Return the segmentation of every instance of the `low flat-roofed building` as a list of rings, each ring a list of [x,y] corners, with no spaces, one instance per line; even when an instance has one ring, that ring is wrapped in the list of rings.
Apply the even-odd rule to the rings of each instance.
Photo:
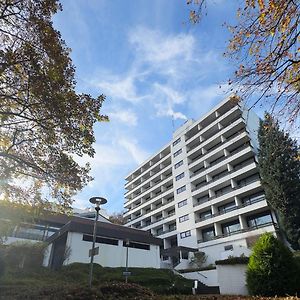
[[[128,244],[128,267],[143,267],[160,268],[160,246],[162,246],[162,240],[145,231],[105,222],[97,222],[96,235],[96,243],[95,247],[99,247],[99,254],[94,257],[94,262],[99,264],[104,267],[126,267],[126,249]],[[54,269],[60,268],[61,266],[76,262],[83,263],[90,263],[89,251],[92,247],[93,235],[92,237],[94,221],[87,219],[78,219],[75,221],[70,221],[47,240],[48,244],[47,250],[44,261],[44,265]]]

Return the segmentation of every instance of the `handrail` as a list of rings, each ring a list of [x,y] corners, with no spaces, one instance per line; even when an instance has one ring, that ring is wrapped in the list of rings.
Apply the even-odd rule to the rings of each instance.
[[[197,242],[198,244],[201,243],[222,238],[237,234],[242,233],[243,233],[255,230],[261,228],[266,227],[272,225],[277,229],[278,228],[278,224],[274,222],[269,222],[264,224],[258,225],[256,225],[248,228],[242,229],[229,233],[216,236],[212,237],[209,239],[204,241],[203,239],[198,240]]]
[[[233,207],[225,211],[221,211],[214,214],[209,215],[195,220],[195,223],[200,223],[198,222],[204,221],[208,219],[210,219],[221,215],[226,214],[232,211],[238,210],[239,209],[262,201],[266,199],[265,198],[263,195],[262,197],[260,197],[251,201],[251,199],[250,198],[250,203],[244,203],[240,205],[236,206]]]

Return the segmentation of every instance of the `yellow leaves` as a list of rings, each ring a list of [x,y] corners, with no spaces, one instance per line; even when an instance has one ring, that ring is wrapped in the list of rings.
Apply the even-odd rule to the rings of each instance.
[[[10,144],[10,138],[7,136],[1,135],[0,138],[0,149],[2,149],[7,148]]]

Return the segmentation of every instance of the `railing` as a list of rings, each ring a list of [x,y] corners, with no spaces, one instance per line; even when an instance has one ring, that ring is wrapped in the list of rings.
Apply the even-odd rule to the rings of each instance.
[[[266,199],[265,198],[263,195],[262,197],[254,199],[253,200],[249,199],[249,201],[237,206],[232,207],[223,211],[218,212],[214,214],[208,215],[206,216],[195,220],[195,223],[198,223],[204,221],[208,219],[214,218],[214,217],[222,215],[245,207],[262,201]]]
[[[176,226],[168,230],[160,232],[154,234],[154,236],[158,236],[171,232],[176,230],[178,228]]]
[[[207,182],[206,183],[205,185],[207,185],[216,181],[230,174],[239,170],[244,167],[249,165],[255,162],[254,158],[248,161],[245,161],[245,162],[238,165],[232,170],[225,173],[221,176],[217,178],[215,178]],[[203,184],[202,186],[200,186],[196,187],[191,190],[193,192],[199,189],[204,186]]]
[[[237,187],[232,188],[231,190],[226,193],[224,193],[221,195],[209,197],[206,201],[204,201],[201,203],[195,203],[193,206],[195,207],[199,205],[209,201],[215,199],[224,195],[225,194],[229,193],[233,191],[244,187],[244,186],[237,186]],[[257,179],[250,182],[250,180],[245,186],[252,184],[250,183],[252,183],[256,181],[259,181],[258,177]]]
[[[242,130],[241,130],[228,137],[227,139],[217,145],[217,146],[219,146],[215,148],[217,148],[220,146],[224,145],[225,144],[236,137],[246,132],[247,134],[248,132],[248,131],[244,129]],[[198,158],[198,157],[194,158],[188,165],[189,165],[195,162]],[[200,156],[205,156],[208,152],[202,155]]]
[[[265,227],[273,225],[276,228],[274,229],[278,229],[278,227],[277,223],[272,222],[268,222],[268,223],[257,225],[247,228],[238,230],[233,232],[220,235],[211,237],[210,239],[205,240],[201,239],[197,241],[198,244],[201,243],[222,238],[223,238],[234,235],[251,231]]]
[[[195,173],[191,175],[190,174],[190,178],[191,178],[203,172],[203,168],[205,170],[207,170],[212,167],[214,166],[211,165],[207,167],[208,168],[203,167]],[[239,151],[243,150],[250,146],[251,146],[249,142],[248,144],[243,145],[243,148],[239,149]],[[237,153],[230,153],[229,155],[225,156],[226,159],[236,154]]]
[[[175,215],[175,211],[174,213],[172,213],[166,216],[161,218],[149,223],[149,224],[141,226],[141,228],[143,228],[159,222]]]

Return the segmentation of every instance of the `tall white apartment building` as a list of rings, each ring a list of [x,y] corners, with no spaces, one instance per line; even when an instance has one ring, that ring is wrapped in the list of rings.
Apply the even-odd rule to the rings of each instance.
[[[228,253],[237,253],[249,247],[260,234],[267,231],[276,232],[276,219],[274,213],[269,208],[265,199],[258,172],[256,155],[258,147],[257,133],[260,119],[251,111],[246,109],[234,96],[226,99],[197,121],[190,120],[173,133],[173,138],[169,143],[130,173],[126,178],[125,209],[126,226],[144,229],[163,239],[164,243],[164,256],[174,256],[178,255],[171,249],[180,249],[180,258],[187,258],[188,252],[201,250],[208,255],[208,262],[213,262]]]

